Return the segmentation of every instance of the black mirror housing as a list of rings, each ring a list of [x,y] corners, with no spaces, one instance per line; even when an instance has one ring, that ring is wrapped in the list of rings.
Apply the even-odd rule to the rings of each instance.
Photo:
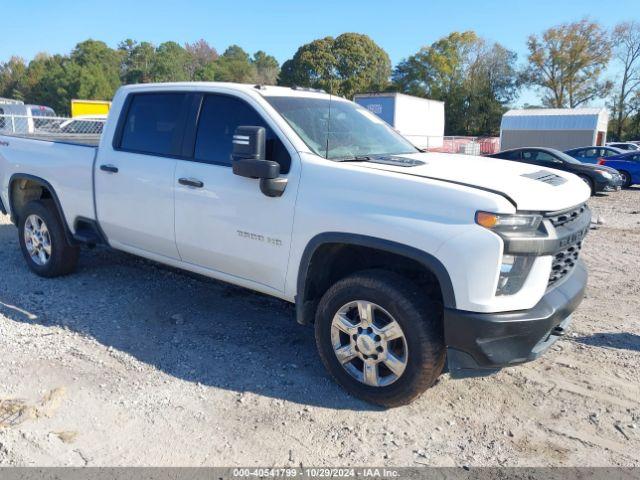
[[[266,131],[264,127],[254,126],[238,126],[235,131],[233,137],[232,166],[234,174],[245,177],[255,179],[273,179],[278,177],[280,172],[280,165],[276,162],[265,160],[266,142]]]
[[[264,127],[254,126],[240,126],[236,128],[233,137],[233,142],[232,159],[237,160],[246,159],[261,160],[265,160],[266,142],[266,131]]]
[[[278,177],[280,172],[280,166],[277,162],[265,160],[261,160],[246,158],[241,159],[234,159],[232,163],[233,173],[239,176],[255,179],[273,179]]]
[[[287,184],[287,178],[279,178],[280,172],[280,164],[274,161],[266,160],[266,131],[264,127],[252,126],[238,126],[233,136],[232,168],[235,175],[253,179],[260,179],[260,188],[263,194],[270,197],[278,197],[283,194]]]

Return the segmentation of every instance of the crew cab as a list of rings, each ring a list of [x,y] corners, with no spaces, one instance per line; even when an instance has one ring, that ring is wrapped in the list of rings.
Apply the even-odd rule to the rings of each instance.
[[[421,152],[371,112],[347,100],[321,92],[293,88],[217,83],[179,83],[124,86],[117,91],[98,146],[14,136],[0,136],[0,206],[17,226],[20,246],[28,267],[39,276],[52,277],[73,272],[81,245],[103,245],[278,297],[295,304],[297,321],[313,325],[320,358],[336,381],[357,397],[385,406],[405,405],[434,383],[447,364],[452,376],[478,375],[535,359],[563,334],[583,296],[588,274],[578,255],[590,224],[589,187],[574,174],[535,165],[479,157]]]

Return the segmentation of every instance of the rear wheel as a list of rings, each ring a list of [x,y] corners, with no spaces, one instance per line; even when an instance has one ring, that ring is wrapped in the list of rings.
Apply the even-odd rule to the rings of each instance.
[[[595,187],[593,181],[587,176],[583,175],[579,175],[581,179],[585,182],[590,189],[591,191],[591,195],[595,195]]]
[[[623,183],[623,188],[629,188],[631,185],[631,176],[628,172],[624,171],[619,171],[619,173],[622,179]]]
[[[431,301],[412,283],[403,277],[389,272],[372,270],[355,274],[338,282],[329,289],[320,301],[316,317],[315,330],[317,346],[324,365],[339,384],[354,395],[366,401],[388,407],[393,407],[409,403],[433,384],[441,373],[444,365],[445,351],[442,330],[442,308],[436,303]]]
[[[43,277],[54,277],[69,274],[76,268],[79,252],[79,247],[68,244],[64,231],[64,226],[53,201],[47,199],[32,201],[26,205],[20,217],[19,224],[19,239],[22,252],[29,268],[35,273]]]

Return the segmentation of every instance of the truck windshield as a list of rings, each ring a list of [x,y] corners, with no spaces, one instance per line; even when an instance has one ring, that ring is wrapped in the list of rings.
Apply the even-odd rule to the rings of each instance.
[[[301,97],[267,96],[266,99],[284,118],[313,152],[328,159],[337,160],[363,159],[367,157],[408,154],[420,151],[382,120],[367,110],[353,103],[338,99]]]

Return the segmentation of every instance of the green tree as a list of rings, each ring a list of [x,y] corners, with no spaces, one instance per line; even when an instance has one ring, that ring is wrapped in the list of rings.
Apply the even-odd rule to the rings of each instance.
[[[330,89],[331,83],[336,77],[335,66],[336,61],[332,49],[334,41],[333,37],[327,37],[315,40],[298,48],[292,59],[288,60],[283,63],[279,80],[282,85],[289,86],[299,86]]]
[[[156,50],[151,69],[152,81],[157,82],[167,82],[186,81],[190,80],[189,75],[189,67],[191,59],[187,50],[175,42],[170,41],[160,44]]]
[[[546,30],[541,36],[531,35],[526,43],[529,51],[528,66],[524,73],[524,79],[528,84],[539,88],[543,94],[542,101],[545,106],[557,108],[574,108],[589,102],[594,99],[605,97],[611,89],[612,83],[600,79],[611,57],[611,43],[606,32],[596,23],[584,19],[578,22],[560,25]]]
[[[502,117],[507,109],[506,105],[515,99],[518,89],[518,75],[516,69],[517,55],[498,44],[489,46],[482,40],[478,45],[478,53],[471,63],[463,85],[464,97],[465,98],[463,123],[465,131],[473,135],[498,135]]]
[[[394,72],[393,79],[394,84],[404,93],[444,101],[445,105],[445,131],[449,134],[470,134],[465,125],[465,109],[466,101],[465,82],[470,66],[477,57],[479,38],[473,31],[455,32],[437,41],[430,46],[421,48],[416,54],[399,63]]]
[[[266,54],[264,51],[260,50],[254,54],[251,63],[255,66],[256,72],[255,80],[257,84],[266,85],[276,85],[279,73],[279,64],[275,57]]]
[[[67,56],[59,55],[49,56],[41,53],[29,63],[28,74],[32,83],[29,89],[29,95],[25,100],[31,103],[42,104],[52,107],[59,115],[67,115],[70,110],[70,101],[77,96],[81,68]]]
[[[485,135],[497,133],[501,117],[507,104],[513,100],[517,92],[517,74],[515,69],[516,55],[498,44],[489,44],[471,31],[465,32],[454,32],[429,46],[421,48],[417,53],[399,63],[393,74],[394,87],[402,92],[445,102],[445,132],[454,135]]]
[[[123,84],[148,83],[154,80],[152,71],[155,59],[156,51],[155,47],[149,42],[143,42],[139,43],[129,39],[127,39],[119,45],[122,60],[120,76]]]
[[[256,82],[256,66],[251,63],[249,54],[240,47],[236,45],[232,45],[226,49],[224,53],[217,60],[215,64],[215,80],[226,82],[251,83]]]
[[[381,48],[368,36],[355,33],[343,33],[336,38],[330,37],[316,40],[299,48],[292,58],[283,64],[280,76],[280,84],[285,85],[294,85],[319,88],[350,98],[356,93],[382,91],[388,86],[391,73],[391,64],[387,53]]]
[[[630,105],[629,109],[631,112],[627,121],[625,124],[625,133],[629,139],[640,139],[640,91],[637,91],[633,97],[629,101]]]
[[[120,84],[120,67],[122,59],[122,52],[110,48],[103,42],[89,39],[76,45],[70,56],[69,61],[76,65],[68,67],[69,71],[78,69],[77,76],[68,80],[76,86],[73,93],[77,98],[102,100],[111,99]]]
[[[23,101],[28,92],[27,79],[27,66],[22,58],[14,56],[9,59],[9,61],[0,64],[0,97],[5,97]]]
[[[615,27],[612,37],[614,55],[614,59],[622,68],[622,74],[614,92],[612,100],[612,117],[613,137],[618,140],[622,140],[626,124],[636,107],[635,96],[640,95],[640,22],[623,22]]]

